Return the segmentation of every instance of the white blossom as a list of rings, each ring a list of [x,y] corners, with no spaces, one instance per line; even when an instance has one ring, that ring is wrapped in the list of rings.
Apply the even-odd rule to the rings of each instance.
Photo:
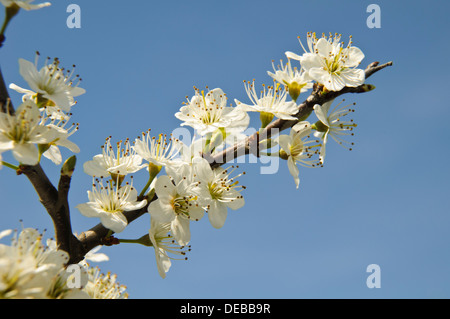
[[[42,236],[37,230],[30,228],[25,228],[20,233],[15,235],[10,246],[2,244],[0,244],[0,299],[23,299],[36,298],[41,299],[52,298],[48,294],[52,286],[52,281],[58,274],[69,259],[68,254],[63,251],[50,249],[43,244],[42,240]],[[10,231],[2,232],[2,237],[11,233]]]
[[[191,248],[178,245],[172,236],[170,235],[171,225],[170,223],[161,223],[152,218],[151,221],[151,227],[149,231],[149,238],[151,242],[154,249],[158,272],[162,278],[166,278],[166,274],[169,270],[171,266],[171,260],[176,259],[172,256],[177,255],[185,256],[187,250]],[[183,258],[187,260],[187,257]]]
[[[51,115],[44,115],[48,112],[43,111],[41,125],[45,125],[53,130],[55,135],[54,140],[48,144],[49,148],[42,155],[49,159],[57,165],[61,164],[62,158],[59,148],[59,146],[64,147],[75,153],[79,153],[80,151],[79,147],[73,142],[67,139],[76,132],[79,128],[78,124],[72,124],[68,126],[71,114],[62,114],[57,110],[55,110],[49,114]]]
[[[171,137],[167,137],[167,135],[161,134],[157,138],[150,135],[150,130],[142,133],[142,139],[140,138],[136,139],[134,148],[137,154],[147,161],[157,166],[166,166],[171,164],[175,157],[179,154],[179,150],[181,145],[179,141]]]
[[[199,188],[201,192],[199,195],[201,201],[208,211],[208,217],[212,226],[216,228],[222,228],[227,217],[228,208],[235,210],[243,207],[245,202],[241,192],[241,190],[246,188],[240,185],[236,179],[241,175],[230,177],[231,175],[237,167],[232,166],[231,169],[225,169],[221,167],[213,169],[211,167],[207,160],[199,158],[194,167],[195,167],[196,176],[201,181]]]
[[[138,195],[136,189],[129,184],[120,187],[117,182],[114,187],[110,181],[108,181],[106,186],[103,185],[102,181],[97,180],[93,185],[92,191],[88,191],[89,202],[80,204],[75,207],[86,217],[94,217],[99,218],[103,226],[117,233],[118,233],[124,230],[128,223],[124,213],[126,211],[136,210],[142,208],[147,204],[147,200],[138,201]]]
[[[155,191],[157,196],[157,200],[150,203],[148,210],[152,217],[160,223],[170,223],[171,232],[179,245],[186,246],[189,242],[191,237],[190,230],[190,220],[198,221],[204,216],[204,210],[198,201],[199,199],[195,188],[199,185],[193,179],[192,168],[188,165],[183,165],[179,169],[171,171],[173,176],[166,175],[159,177],[155,184]]]
[[[268,75],[278,82],[288,87],[288,91],[290,95],[293,100],[297,100],[298,96],[302,93],[313,87],[312,80],[306,72],[301,68],[292,67],[291,61],[289,58],[285,66],[281,60],[280,62],[281,66],[277,69],[275,67],[273,63],[272,63],[275,73],[267,71]]]
[[[308,45],[309,53],[299,41],[305,53],[301,56],[291,52],[285,52],[288,58],[299,60],[302,66],[311,78],[324,85],[329,91],[338,91],[342,89],[346,86],[351,87],[356,87],[364,83],[365,79],[365,75],[364,70],[356,68],[361,62],[364,57],[363,52],[358,48],[352,46],[351,36],[348,44],[345,48],[343,42],[340,43],[341,35],[337,34],[327,37],[323,35],[319,40],[314,33],[308,33]]]
[[[118,142],[115,150],[111,144],[111,137],[108,137],[105,143],[102,147],[102,153],[94,156],[93,160],[85,162],[83,166],[84,172],[90,176],[103,177],[112,176],[113,178],[118,175],[123,176],[134,173],[145,167],[147,165],[142,165],[142,157],[136,153],[135,149],[130,144],[129,139],[126,139],[122,146],[122,141]]]
[[[346,105],[339,108],[339,107],[343,101],[339,103],[331,110],[329,110],[334,100],[332,100],[321,105],[317,104],[314,107],[314,111],[319,121],[312,126],[317,130],[314,135],[321,138],[323,142],[320,153],[320,158],[323,163],[326,152],[326,146],[329,136],[340,145],[345,147],[344,144],[353,145],[354,143],[346,141],[342,137],[351,135],[352,136],[354,135],[352,131],[357,125],[352,119],[348,120],[343,120],[343,118],[355,110],[348,107],[351,105]],[[347,148],[351,151],[351,146]]]
[[[320,145],[318,144],[310,146],[307,145],[316,141],[306,140],[311,132],[311,127],[310,122],[302,121],[292,127],[289,135],[281,135],[277,137],[277,141],[281,149],[280,154],[281,157],[287,160],[288,168],[290,173],[293,177],[297,188],[299,187],[300,180],[299,175],[299,169],[297,164],[307,167],[315,167],[322,164],[320,162],[311,158],[317,152],[313,150]]]
[[[244,85],[248,96],[252,103],[253,104],[245,104],[235,99],[236,104],[246,111],[254,112],[258,112],[271,115],[284,120],[296,120],[294,116],[298,111],[298,107],[294,101],[286,101],[288,91],[284,87],[280,88],[280,84],[276,84],[276,87],[263,85],[263,90],[258,94],[255,88],[254,82],[244,81]]]
[[[117,275],[109,272],[105,274],[102,273],[98,267],[91,267],[87,270],[88,276],[88,281],[83,291],[88,294],[91,299],[128,299],[128,294],[126,291],[126,286],[120,284],[117,280]]]
[[[238,107],[226,106],[227,100],[226,94],[220,88],[216,88],[206,93],[195,88],[195,95],[174,115],[183,122],[182,126],[186,125],[194,128],[199,135],[203,136],[215,132],[220,129],[224,130],[229,134],[241,133],[247,128],[250,120],[248,114]]]
[[[19,61],[19,72],[32,90],[22,88],[14,84],[10,84],[10,88],[24,94],[23,100],[34,99],[39,106],[43,98],[51,101],[55,105],[65,111],[69,112],[71,108],[75,103],[74,98],[85,93],[85,90],[79,87],[80,80],[78,75],[73,79],[73,72],[59,67],[60,62],[56,57],[52,63],[47,62],[38,72],[37,67],[37,57],[34,64],[31,62],[21,58]]]
[[[31,2],[35,1],[33,0],[0,0],[0,1],[5,7],[9,7],[13,5],[16,5],[21,8],[25,10],[34,10],[49,6],[52,4],[48,2],[46,2],[38,4],[32,4]]]
[[[0,152],[11,150],[15,159],[21,163],[27,165],[36,165],[40,159],[40,154],[36,144],[48,144],[54,142],[58,135],[56,130],[48,126],[41,125],[41,115],[37,106],[31,100],[27,100],[18,107],[14,114],[0,112]]]

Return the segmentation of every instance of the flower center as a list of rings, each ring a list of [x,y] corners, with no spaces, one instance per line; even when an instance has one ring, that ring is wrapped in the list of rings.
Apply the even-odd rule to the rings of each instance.
[[[172,202],[172,206],[174,211],[176,215],[180,215],[189,218],[189,209],[192,204],[189,202],[193,200],[193,198],[191,197],[175,197]]]
[[[224,191],[224,186],[213,182],[208,184],[209,191],[211,196],[213,200],[216,200],[221,199]]]

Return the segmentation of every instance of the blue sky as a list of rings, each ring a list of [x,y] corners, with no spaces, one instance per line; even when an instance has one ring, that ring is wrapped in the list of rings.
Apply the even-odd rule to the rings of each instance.
[[[7,29],[5,46],[0,50],[1,67],[6,82],[26,86],[18,71],[18,58],[33,60],[36,49],[44,56],[58,57],[63,65],[75,65],[87,93],[79,97],[72,120],[80,123],[80,129],[71,139],[81,147],[70,193],[73,230],[81,233],[99,222],[82,216],[74,206],[86,201],[92,178],[82,172],[82,164],[98,154],[105,138],[112,135],[114,141],[127,138],[133,139],[150,127],[154,133],[170,133],[181,124],[174,116],[187,96],[193,96],[193,87],[220,87],[233,100],[248,101],[242,81],[256,79],[257,84],[270,83],[271,61],[284,59],[284,51],[302,52],[296,36],[305,38],[307,31],[341,33],[345,42],[351,34],[354,44],[365,53],[363,67],[374,61],[393,61],[395,65],[374,75],[367,81],[377,89],[365,94],[342,96],[350,103],[356,102],[354,148],[350,153],[336,144],[328,145],[326,166],[319,169],[301,169],[301,188],[297,188],[283,161],[277,174],[261,176],[258,163],[240,165],[248,173],[239,179],[247,188],[244,193],[246,204],[242,209],[230,212],[224,228],[213,229],[206,218],[192,226],[192,250],[187,261],[174,261],[166,279],[159,278],[152,248],[122,244],[101,249],[111,260],[100,264],[101,270],[116,273],[119,281],[127,286],[131,298],[450,298],[449,213],[450,171],[444,160],[450,155],[449,146],[447,89],[449,65],[445,58],[450,46],[445,33],[449,30],[448,3],[444,1],[375,1],[381,7],[381,29],[369,29],[366,24],[368,1],[254,1],[141,1],[125,6],[121,2],[76,0],[81,9],[81,29],[69,29],[66,25],[68,1],[55,1],[51,7],[31,12],[22,11]],[[52,223],[25,177],[4,167],[0,172],[0,229],[19,228],[21,218],[25,227],[36,227],[52,235]],[[139,237],[149,230],[149,215],[131,224],[118,238]],[[368,289],[366,267],[377,263],[381,269],[381,289]],[[42,164],[52,181],[57,182],[59,167],[44,159]],[[145,175],[135,174],[135,186],[145,185]],[[14,104],[19,105],[20,95],[10,91]],[[254,112],[250,122],[254,128],[260,123]]]

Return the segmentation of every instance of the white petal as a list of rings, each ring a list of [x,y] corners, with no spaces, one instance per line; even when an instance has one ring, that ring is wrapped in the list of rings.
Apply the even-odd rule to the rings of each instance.
[[[95,156],[94,160],[88,161],[83,164],[83,168],[85,173],[91,176],[102,177],[104,177],[109,176],[109,172],[106,170],[100,165],[98,159],[97,161]],[[104,157],[101,155],[96,155],[102,158]]]
[[[286,51],[285,54],[288,59],[292,59],[300,61],[302,57],[298,55],[297,54],[290,51]]]
[[[189,210],[189,215],[191,220],[193,220],[197,221],[201,219],[204,215],[204,210],[202,207],[198,206],[199,207],[191,207]]]
[[[227,206],[222,203],[221,203],[216,200],[214,200],[211,204],[208,213],[209,220],[212,226],[217,229],[222,228],[226,220],[227,216]]]
[[[308,72],[308,76],[311,77],[311,74],[307,71],[309,71],[314,68],[321,68],[321,57],[316,54],[309,53],[305,53],[302,57],[301,60],[301,64],[304,69]]]
[[[292,127],[292,130],[296,131],[302,137],[306,136],[306,135],[310,134],[311,128],[311,126],[309,122],[307,121],[301,121],[297,123]]]
[[[320,121],[325,125],[328,127],[330,127],[330,125],[328,121],[327,106],[325,105],[327,103],[324,103],[324,105],[323,106],[318,104],[317,103],[314,107],[315,114]]]
[[[234,190],[228,192],[227,197],[233,197],[234,199],[225,203],[230,208],[234,210],[240,209],[241,208],[245,205],[245,201],[243,197],[240,194],[240,193]]]
[[[4,237],[8,236],[12,233],[12,229],[6,229],[8,230],[1,231],[0,234],[0,239],[2,239]]]
[[[31,62],[21,58],[19,60],[19,72],[21,75],[25,80],[33,91],[38,91],[39,89],[37,85],[35,84],[39,82],[40,76],[34,64]]]
[[[360,69],[346,69],[341,72],[340,76],[345,83],[346,86],[352,87],[356,87],[363,84],[365,80],[365,74],[364,70]]]
[[[328,57],[330,52],[333,52],[333,45],[324,38],[320,38],[317,42],[315,46],[315,49],[319,52],[317,53],[325,57]]]
[[[72,87],[72,89],[70,91],[71,95],[74,97],[84,94],[86,91],[85,89],[78,87]]]
[[[0,135],[0,152],[2,152],[13,149],[14,147],[14,143],[13,141],[8,139],[2,135]]]
[[[165,253],[161,252],[161,249],[157,247],[153,247],[155,248],[156,259],[158,272],[161,277],[164,278],[166,277],[166,274],[169,270],[171,266],[171,262],[170,259]]]
[[[190,232],[189,225],[190,221],[188,219],[177,217],[172,221],[171,225],[171,229],[174,236],[179,245],[184,246],[185,246],[189,243],[191,235]]]
[[[162,197],[162,196],[170,194],[175,194],[176,190],[175,186],[169,176],[165,175],[160,177],[159,177],[156,183],[155,184],[155,190],[158,197]]]
[[[17,92],[27,95],[32,95],[36,93],[32,91],[27,89],[22,88],[18,86],[13,83],[12,82],[9,86],[9,88],[15,90]]]
[[[51,145],[49,149],[43,153],[43,157],[44,156],[50,160],[55,164],[57,165],[61,164],[62,160],[62,157],[60,151],[58,147],[54,145]]]
[[[165,202],[160,198],[159,198],[155,201],[151,202],[149,206],[148,207],[148,211],[151,215],[153,219],[154,218],[160,222],[163,223],[171,222],[175,217],[175,214],[172,207],[169,203]]]
[[[280,135],[277,139],[281,149],[283,149],[289,156],[290,154],[290,146],[292,142],[292,140],[290,136],[286,135]]]
[[[59,145],[60,146],[64,147],[68,149],[74,153],[79,153],[80,151],[79,147],[74,143],[68,140],[67,139],[66,137],[55,142],[55,144]]]
[[[39,159],[39,153],[37,148],[34,144],[28,143],[27,144],[23,144],[15,145],[13,151],[13,155],[16,160],[23,164],[28,165],[35,165],[38,163]]]
[[[92,203],[81,203],[83,204],[78,204],[76,207],[80,212],[83,216],[88,217],[99,217],[99,212]]]
[[[116,213],[112,213],[102,214],[100,218],[102,224],[107,228],[115,232],[116,233],[118,233],[124,230],[127,225],[127,220],[123,213],[119,212],[114,212]]]
[[[213,170],[212,170],[210,165],[206,159],[202,158],[200,159],[195,159],[194,168],[195,171],[198,177],[202,182],[206,183],[210,182],[214,179],[214,175]]]
[[[348,58],[345,65],[348,67],[354,67],[358,66],[365,56],[364,54],[359,48],[355,47],[351,47],[347,50],[347,54]]]
[[[299,176],[299,170],[291,156],[288,160],[288,167],[290,174],[293,176],[297,189],[299,186],[300,181]]]

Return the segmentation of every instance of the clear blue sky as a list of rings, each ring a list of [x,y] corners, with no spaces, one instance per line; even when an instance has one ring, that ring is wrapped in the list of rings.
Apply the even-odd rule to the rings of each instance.
[[[102,270],[117,273],[119,281],[127,286],[131,298],[450,298],[450,216],[449,212],[450,170],[445,163],[450,154],[448,122],[450,115],[447,93],[450,44],[447,35],[450,26],[448,1],[375,1],[381,8],[381,29],[368,29],[366,7],[374,1],[214,1],[97,1],[75,0],[81,8],[81,29],[68,29],[66,8],[72,2],[58,0],[51,7],[32,12],[21,12],[8,28],[6,44],[0,51],[0,62],[6,82],[26,86],[18,71],[18,58],[33,60],[36,49],[44,56],[59,57],[63,66],[76,64],[87,93],[79,97],[72,119],[80,123],[80,129],[72,138],[81,148],[70,194],[74,232],[83,232],[98,222],[81,216],[74,206],[86,201],[92,178],[82,172],[82,164],[98,153],[106,137],[112,135],[114,140],[134,138],[150,127],[154,133],[170,133],[181,124],[174,116],[187,96],[193,96],[193,86],[223,89],[231,100],[247,101],[242,81],[255,78],[257,83],[271,83],[266,71],[272,70],[271,61],[284,59],[284,51],[302,52],[296,36],[305,36],[307,31],[341,33],[345,40],[352,34],[354,43],[365,52],[364,67],[374,61],[394,61],[394,66],[376,74],[368,80],[377,89],[365,94],[345,96],[346,101],[357,104],[353,118],[358,124],[353,151],[349,152],[335,144],[328,146],[326,166],[319,169],[301,169],[301,186],[297,190],[284,162],[276,175],[260,175],[258,164],[242,164],[247,174],[240,179],[247,188],[244,193],[246,204],[241,210],[230,212],[225,226],[219,230],[213,229],[206,218],[192,226],[192,250],[187,261],[174,261],[166,279],[159,278],[152,248],[124,244],[100,249],[110,257],[110,261],[99,264]],[[27,179],[4,167],[0,172],[0,229],[20,228],[20,218],[26,227],[36,227],[52,235],[52,224]],[[149,217],[145,216],[129,226],[119,237],[139,237],[149,230]],[[377,263],[381,268],[381,289],[368,289],[366,266]],[[42,164],[53,182],[57,182],[59,168],[44,158]],[[135,175],[135,186],[146,184],[143,172]],[[15,104],[19,105],[19,93],[10,92]],[[258,125],[258,116],[252,112],[252,126]]]

